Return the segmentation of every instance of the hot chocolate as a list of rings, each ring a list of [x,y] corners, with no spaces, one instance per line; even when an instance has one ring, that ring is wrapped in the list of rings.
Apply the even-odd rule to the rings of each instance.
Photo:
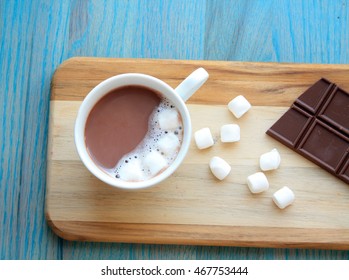
[[[105,95],[92,109],[86,122],[85,131],[85,140],[86,146],[91,157],[103,170],[113,176],[126,181],[139,181],[146,180],[160,173],[168,167],[176,157],[182,141],[182,122],[180,114],[173,104],[159,93],[142,86],[132,85],[114,89]]]

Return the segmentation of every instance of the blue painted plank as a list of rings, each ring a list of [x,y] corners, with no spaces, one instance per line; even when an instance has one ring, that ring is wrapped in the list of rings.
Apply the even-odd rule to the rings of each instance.
[[[290,1],[284,1],[279,9],[283,11],[281,16],[279,13],[274,19],[272,34],[273,47],[278,61],[302,62],[313,63],[349,63],[349,50],[348,46],[349,32],[348,26],[349,14],[348,1],[295,1],[291,3]]]
[[[230,60],[253,61],[275,61],[275,55],[271,46],[271,35],[273,11],[273,5],[279,5],[279,1],[248,1],[240,0],[236,1],[222,0],[217,5],[217,1],[207,1],[206,14],[205,52],[205,59],[216,60]]]
[[[199,0],[193,1],[171,1],[155,0],[151,1],[143,0],[136,0],[126,1],[73,1],[71,7],[69,38],[69,57],[74,56],[121,57],[148,58],[199,59],[203,59],[203,44],[205,24],[204,2]]]
[[[1,125],[1,149],[0,222],[1,226],[0,251],[0,259],[55,259],[61,256],[61,241],[47,228],[44,213],[44,207],[46,160],[47,125],[49,108],[50,80],[53,72],[62,59],[62,49],[64,45],[64,39],[67,5],[58,1],[51,3],[40,1],[1,1],[1,8],[3,15],[1,19],[1,28],[4,32],[1,38],[1,80],[2,90],[0,99],[2,120]]]
[[[61,254],[60,240],[48,229],[44,214],[44,208],[46,184],[46,170],[48,119],[50,90],[50,82],[53,72],[61,61],[66,39],[66,32],[68,19],[66,12],[68,7],[67,2],[55,1],[50,3],[45,1],[31,1],[32,9],[28,11],[20,7],[20,14],[29,13],[31,21],[30,29],[22,33],[22,39],[31,41],[24,54],[29,60],[29,68],[25,79],[26,89],[23,93],[26,97],[23,134],[20,183],[21,189],[19,205],[19,226],[18,231],[19,237],[17,241],[18,251],[18,257],[26,259],[44,259],[59,258]],[[23,78],[18,75],[18,79]]]
[[[194,246],[172,245],[159,245],[127,244],[97,243],[77,242],[64,242],[63,259],[79,259],[83,260],[94,259],[123,260],[121,259],[140,260],[152,260],[156,259],[169,260],[261,260],[349,260],[349,255],[348,251],[332,250],[318,250],[296,249],[277,249],[255,248],[230,247],[208,246]]]
[[[16,258],[18,255],[18,228],[20,223],[18,217],[19,216],[21,168],[25,107],[26,97],[23,93],[26,87],[25,83],[19,82],[18,79],[21,75],[25,76],[28,71],[28,61],[23,58],[23,50],[27,47],[26,42],[22,41],[20,36],[13,36],[16,30],[23,29],[30,19],[24,16],[22,21],[19,21],[18,3],[7,1],[2,1],[0,9],[2,13],[1,18],[1,28],[2,32],[1,49],[1,74],[0,76],[2,88],[0,98],[0,114],[2,117],[0,133],[1,141],[0,159],[1,157],[0,180],[1,207],[0,234],[0,258]]]
[[[313,63],[349,63],[349,30],[348,26],[349,16],[349,1],[334,1],[330,0],[322,1],[255,0],[257,1],[241,0],[234,1],[226,0],[220,1],[208,0],[206,14],[205,59],[218,60],[286,62]]]

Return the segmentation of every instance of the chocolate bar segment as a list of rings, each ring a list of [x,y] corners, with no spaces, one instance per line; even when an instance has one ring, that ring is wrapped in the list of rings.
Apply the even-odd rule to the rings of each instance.
[[[308,158],[316,162],[322,163],[323,167],[331,172],[338,172],[340,167],[346,156],[346,153],[349,147],[349,139],[337,132],[327,125],[317,120],[315,120],[312,124],[307,133],[302,140],[298,148],[301,153]]]
[[[321,119],[335,127],[339,130],[343,132],[344,134],[349,135],[349,127],[348,129],[349,123],[349,94],[339,88],[335,88],[330,97],[324,106],[320,114]]]
[[[300,137],[301,137],[308,126],[311,120],[312,116],[306,112],[301,110],[296,106],[292,106],[280,119],[278,122],[274,124],[273,128],[273,132],[275,136],[281,140],[285,145],[291,148],[296,146],[299,141]]]
[[[298,105],[305,110],[308,110],[310,113],[315,114],[328,96],[328,94],[333,88],[334,84],[329,81],[325,79],[321,79],[318,81],[312,86],[303,93],[294,103]]]
[[[277,140],[318,165],[345,182],[349,184],[349,94],[326,79],[321,79],[303,93],[293,104],[290,108],[266,133]]]

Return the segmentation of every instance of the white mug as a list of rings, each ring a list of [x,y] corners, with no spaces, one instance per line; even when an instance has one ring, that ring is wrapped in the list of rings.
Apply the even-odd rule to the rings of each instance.
[[[185,101],[201,87],[206,81],[209,75],[203,68],[199,68],[191,74],[179,85],[174,89],[163,81],[152,76],[136,73],[121,74],[110,78],[103,81],[90,91],[83,101],[79,109],[75,125],[75,142],[78,154],[81,160],[88,170],[100,180],[112,186],[124,189],[141,189],[156,185],[170,176],[179,166],[185,157],[188,151],[191,139],[192,129],[190,116]],[[152,178],[142,181],[132,182],[123,180],[112,176],[104,171],[93,161],[88,152],[85,141],[85,128],[86,122],[91,111],[98,101],[104,96],[112,90],[121,87],[127,86],[132,85],[144,86],[162,94],[165,97],[171,100],[181,115],[183,123],[183,137],[181,146],[176,158],[171,165],[167,167],[164,171]]]

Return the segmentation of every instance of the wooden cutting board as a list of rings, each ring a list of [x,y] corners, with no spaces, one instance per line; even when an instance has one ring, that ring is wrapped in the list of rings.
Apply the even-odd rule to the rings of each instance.
[[[116,242],[242,246],[317,248],[349,249],[349,186],[268,136],[264,133],[287,109],[302,92],[323,76],[349,91],[349,65],[325,65],[200,61],[135,59],[85,58],[79,57],[67,60],[57,69],[52,80],[49,133],[46,214],[49,225],[60,237],[70,240]],[[152,188],[136,191],[126,191],[108,186],[92,176],[79,160],[74,144],[73,135],[74,121],[81,101],[91,89],[104,79],[121,73],[138,72],[149,74],[162,79],[174,88],[197,67],[204,67],[211,75],[206,84],[188,100],[188,107],[192,118],[193,132],[205,126],[210,128],[216,141],[214,146],[206,150],[198,150],[193,140],[185,161],[170,179]],[[259,194],[251,194],[246,184],[247,176],[258,171],[259,155],[277,147],[282,157],[281,166],[277,170],[266,172],[270,185],[269,191]],[[210,172],[208,162],[212,156],[220,156],[231,164],[233,170],[224,181],[218,181]],[[227,109],[227,103],[238,94],[244,95],[253,105],[251,110],[240,119],[236,119]],[[295,192],[296,201],[289,207],[281,211],[272,201],[272,194],[286,184]],[[241,142],[228,144],[219,142],[219,131],[222,124],[237,123],[241,128]]]

